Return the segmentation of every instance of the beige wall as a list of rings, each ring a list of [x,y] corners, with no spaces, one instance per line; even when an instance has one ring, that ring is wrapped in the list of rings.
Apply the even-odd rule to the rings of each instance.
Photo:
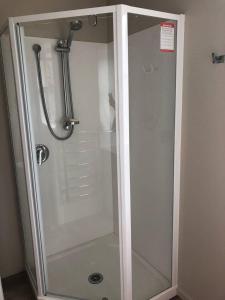
[[[2,93],[2,78],[0,78],[0,138],[1,142],[0,153],[0,275],[4,277],[19,272],[24,269],[23,252],[21,238],[20,222],[18,212],[18,205],[13,167],[9,135],[9,130],[7,122],[5,100]],[[9,16],[23,15],[53,11],[65,10],[95,6],[101,6],[105,4],[106,0],[81,0],[77,1],[73,0],[41,0],[37,1],[31,0],[21,0],[17,1],[9,0],[1,0],[0,7],[0,25],[4,24]]]
[[[9,138],[9,132],[6,113],[6,108],[2,91],[2,84],[0,86],[0,138],[1,142],[0,153],[0,276],[4,277],[14,273],[23,269],[23,258],[21,242],[21,232],[19,224],[18,211],[18,205],[16,202],[16,196],[15,181],[13,169],[11,150]],[[0,76],[1,82],[2,83],[2,79]]]
[[[210,60],[211,52],[225,53],[225,0],[149,0],[134,1],[129,0],[122,3],[171,12],[184,12],[186,16],[185,49],[184,84],[183,139],[182,147],[181,212],[180,249],[179,272],[179,286],[184,291],[194,300],[225,300],[225,286],[224,282],[225,276],[225,64],[213,65]]]

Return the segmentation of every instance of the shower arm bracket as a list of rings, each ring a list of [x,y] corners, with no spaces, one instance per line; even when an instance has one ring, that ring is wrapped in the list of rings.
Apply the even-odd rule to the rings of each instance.
[[[213,51],[212,56],[212,63],[214,64],[225,63],[225,55],[216,55]]]

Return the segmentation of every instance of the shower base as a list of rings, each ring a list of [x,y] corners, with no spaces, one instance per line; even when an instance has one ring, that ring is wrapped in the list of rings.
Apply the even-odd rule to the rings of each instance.
[[[79,247],[74,248],[59,254],[56,254],[48,257],[48,290],[49,294],[54,294],[80,298],[80,299],[99,300],[105,299],[112,300],[120,300],[120,275],[119,246],[118,237],[113,234],[111,234],[97,239]],[[133,300],[146,300],[163,291],[171,286],[170,282],[162,275],[133,251],[132,255],[133,265]],[[103,278],[100,283],[94,284],[90,283],[88,277],[94,273],[102,274]]]

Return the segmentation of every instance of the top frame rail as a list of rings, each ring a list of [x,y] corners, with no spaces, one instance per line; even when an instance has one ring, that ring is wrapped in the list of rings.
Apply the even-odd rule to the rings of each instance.
[[[77,17],[86,15],[97,14],[111,13],[116,12],[117,7],[120,6],[125,11],[128,13],[139,14],[141,15],[154,17],[159,18],[163,18],[171,20],[179,20],[180,15],[178,14],[174,14],[158,11],[135,7],[121,4],[121,5],[106,6],[100,7],[96,7],[74,10],[62,11],[49,13],[37,14],[25,16],[13,17],[9,18],[10,22],[15,23],[23,23],[41,21],[59,19],[68,18],[72,17],[77,16]]]

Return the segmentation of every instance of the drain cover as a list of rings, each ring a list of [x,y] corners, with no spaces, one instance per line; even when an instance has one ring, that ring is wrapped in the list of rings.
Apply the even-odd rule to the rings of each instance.
[[[103,275],[100,273],[93,273],[89,275],[88,280],[91,284],[98,284],[102,282],[103,280]]]

